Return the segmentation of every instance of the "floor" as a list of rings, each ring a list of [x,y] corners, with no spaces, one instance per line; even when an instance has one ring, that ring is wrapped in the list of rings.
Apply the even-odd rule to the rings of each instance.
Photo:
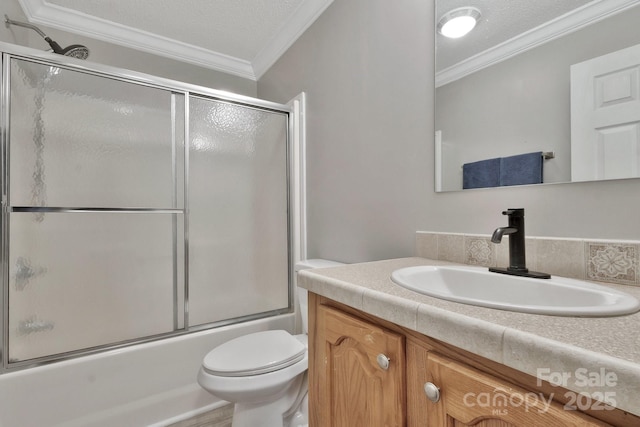
[[[233,412],[233,405],[228,405],[221,408],[199,415],[195,417],[172,424],[166,427],[231,427]]]

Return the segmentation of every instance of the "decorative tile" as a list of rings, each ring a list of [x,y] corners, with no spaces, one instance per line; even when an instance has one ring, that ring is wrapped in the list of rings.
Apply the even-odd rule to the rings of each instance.
[[[494,244],[496,253],[496,267],[508,267],[510,262],[509,245],[509,235],[503,237],[502,242],[498,244]],[[536,246],[536,239],[530,238],[525,238],[525,261],[528,268],[532,270],[537,270],[537,260],[535,248]]]
[[[476,236],[465,236],[465,247],[466,259],[465,263],[471,265],[477,265],[481,266],[492,267],[496,265],[496,245],[492,243],[489,238]]]
[[[416,235],[416,256],[431,259],[438,259],[438,241],[437,234],[433,233],[417,232]]]
[[[535,250],[536,264],[536,268],[540,271],[554,275],[579,279],[585,279],[585,245],[582,240],[574,239],[561,239],[541,238],[536,240]]]
[[[461,263],[465,263],[464,246],[464,235],[460,234],[440,234],[437,236],[438,240],[438,260],[440,260]]]
[[[622,284],[640,286],[640,241],[631,240],[615,241],[588,241],[572,238],[529,237],[525,239],[527,267],[531,270],[550,273],[557,276]],[[472,235],[457,233],[418,231],[416,235],[416,256],[471,265],[507,267],[509,263],[509,236],[504,236],[501,244],[492,244],[488,235]]]
[[[504,236],[501,243],[495,244],[496,262],[496,267],[507,267],[509,264],[509,236]]]
[[[603,242],[585,242],[586,262],[586,278],[591,280],[634,285],[638,284],[638,245],[634,244]]]
[[[538,238],[533,238],[527,237],[529,238],[525,238],[525,250],[526,264],[528,268],[535,271],[539,270],[544,268],[538,268],[538,261],[536,248],[538,242]]]

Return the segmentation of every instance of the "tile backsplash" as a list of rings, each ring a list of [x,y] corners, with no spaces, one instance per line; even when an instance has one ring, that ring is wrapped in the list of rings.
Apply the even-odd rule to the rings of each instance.
[[[640,241],[618,241],[532,237],[526,237],[526,258],[527,266],[530,270],[546,272],[555,275],[580,279],[628,285],[640,286]],[[496,266],[503,267],[508,266],[508,236],[504,237],[502,243],[498,244],[491,243],[489,235],[479,235],[418,231],[416,235],[416,255],[421,257],[465,264],[492,267]]]

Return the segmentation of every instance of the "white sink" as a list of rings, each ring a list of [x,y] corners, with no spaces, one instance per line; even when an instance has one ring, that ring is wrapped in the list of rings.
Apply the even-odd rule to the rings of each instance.
[[[489,272],[487,268],[480,267],[436,266],[418,266],[399,269],[393,272],[391,276],[392,281],[403,287],[419,293],[438,298],[471,305],[528,313],[562,316],[594,317],[607,316],[614,316],[634,313],[640,310],[640,302],[633,296],[610,288],[583,281],[553,276],[549,279],[536,279]]]

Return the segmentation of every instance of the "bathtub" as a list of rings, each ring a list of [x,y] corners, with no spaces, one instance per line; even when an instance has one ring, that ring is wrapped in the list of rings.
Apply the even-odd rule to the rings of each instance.
[[[203,358],[213,347],[234,337],[263,330],[280,329],[295,333],[296,321],[293,313],[194,333],[78,358],[43,366],[0,375],[0,427],[133,427],[148,426],[161,427],[222,406],[226,404],[204,391],[196,382],[196,376]]]

